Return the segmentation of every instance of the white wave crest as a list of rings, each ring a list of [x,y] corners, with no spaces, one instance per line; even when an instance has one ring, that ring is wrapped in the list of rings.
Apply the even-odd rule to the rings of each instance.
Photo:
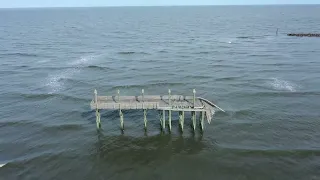
[[[278,90],[294,92],[296,92],[296,91],[298,87],[297,85],[291,82],[283,80],[276,78],[272,78],[270,82],[268,83],[273,89]]]
[[[50,75],[49,76],[47,81],[46,86],[49,87],[49,94],[52,94],[61,91],[65,89],[65,82],[62,80],[69,78],[70,78],[81,71],[81,67],[82,67],[90,63],[95,60],[97,56],[95,56],[91,55],[93,56],[88,56],[82,57],[71,62],[66,65],[68,65],[74,67],[63,71],[58,71],[58,73]]]
[[[67,64],[70,65],[76,66],[78,67],[82,65],[84,65],[91,62],[93,60],[98,56],[92,55],[90,56],[88,56],[82,57],[73,61]]]
[[[44,59],[46,60],[40,60],[36,62],[38,63],[46,63],[50,61],[51,60]]]
[[[65,85],[63,80],[69,78],[76,73],[79,72],[79,69],[74,68],[69,70],[63,71],[61,73],[55,74],[49,76],[48,81],[46,85],[49,89],[50,90],[49,94],[52,94],[60,91],[64,89]]]

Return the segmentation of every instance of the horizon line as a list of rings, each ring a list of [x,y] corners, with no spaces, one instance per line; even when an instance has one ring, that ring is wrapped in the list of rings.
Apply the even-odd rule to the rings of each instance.
[[[107,8],[118,7],[116,8],[125,7],[179,7],[202,6],[284,6],[288,5],[290,6],[295,5],[293,6],[300,5],[320,5],[320,3],[318,4],[217,4],[213,5],[215,4],[192,5],[114,5],[96,6],[39,6],[21,7],[0,7],[0,9],[32,9],[51,8]]]

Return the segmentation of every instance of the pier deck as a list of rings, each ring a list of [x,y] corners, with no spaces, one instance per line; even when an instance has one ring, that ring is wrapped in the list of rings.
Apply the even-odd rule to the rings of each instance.
[[[125,109],[146,109],[169,110],[176,110],[180,111],[185,109],[189,111],[202,111],[204,105],[200,99],[196,98],[193,104],[193,97],[187,96],[175,95],[171,95],[171,103],[169,97],[170,96],[143,96],[145,97],[139,96],[120,96],[119,100],[116,96],[98,96],[97,104],[93,99],[91,105],[91,109],[108,109],[112,110]]]
[[[94,92],[94,98],[90,104],[92,110],[96,110],[96,120],[98,129],[101,127],[100,110],[119,110],[120,124],[121,129],[124,129],[124,121],[123,114],[122,110],[143,110],[144,118],[144,125],[146,129],[147,123],[147,117],[146,119],[147,110],[156,110],[160,111],[161,117],[160,121],[163,129],[165,129],[166,113],[168,111],[168,120],[169,130],[171,130],[171,111],[179,111],[179,120],[181,129],[183,130],[184,112],[191,112],[194,130],[196,126],[196,114],[199,113],[201,114],[200,124],[203,131],[203,122],[206,117],[209,124],[216,109],[224,111],[216,105],[209,101],[203,98],[194,96],[197,91],[193,90],[193,96],[171,95],[171,90],[168,91],[168,95],[144,95],[144,89],[140,96],[120,96],[120,91],[114,96],[98,96],[96,89]]]

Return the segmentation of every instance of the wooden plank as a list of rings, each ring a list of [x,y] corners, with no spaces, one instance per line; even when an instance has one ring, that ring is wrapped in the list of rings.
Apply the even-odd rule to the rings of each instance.
[[[187,108],[178,108],[164,107],[159,107],[158,110],[164,110],[179,111],[183,111],[194,112],[198,112],[207,111],[203,109],[199,109]]]

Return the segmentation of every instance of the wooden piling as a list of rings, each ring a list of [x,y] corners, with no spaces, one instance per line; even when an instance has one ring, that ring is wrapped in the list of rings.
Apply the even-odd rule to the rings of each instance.
[[[142,103],[143,108],[144,120],[144,125],[145,131],[147,128],[147,116],[146,118],[147,114],[147,110],[146,109],[148,108],[145,107],[144,100],[144,89],[142,89],[141,92],[142,97],[142,101],[143,105]]]
[[[165,131],[165,110],[163,110],[162,119],[162,131]]]
[[[121,109],[121,104],[119,104],[119,112],[120,122],[120,126],[121,130],[124,130],[124,122],[123,113]]]
[[[200,126],[202,131],[204,130],[204,123],[205,111],[202,111],[201,114]]]
[[[179,111],[179,121],[181,130],[183,133],[184,123],[184,111]]]
[[[144,111],[144,128],[147,129],[147,116],[146,118],[147,114],[147,110],[146,109],[142,110]]]
[[[195,132],[196,126],[196,113],[194,110],[192,113],[192,119],[193,129]]]
[[[195,131],[196,127],[196,113],[194,110],[192,113],[193,130]],[[196,91],[197,90],[193,89],[193,108],[197,107],[196,106],[195,104],[196,98]]]
[[[96,97],[94,97],[96,104],[96,121],[97,129],[101,128],[101,123],[100,114],[98,106],[98,102],[97,104],[98,100],[97,91],[95,88],[94,92],[94,96]]]

